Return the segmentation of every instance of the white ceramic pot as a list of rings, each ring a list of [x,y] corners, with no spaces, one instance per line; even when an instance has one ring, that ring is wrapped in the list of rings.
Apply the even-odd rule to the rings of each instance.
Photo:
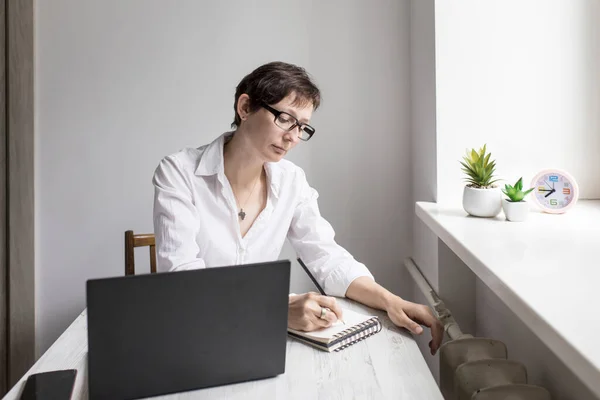
[[[515,222],[525,221],[529,212],[529,205],[526,201],[514,202],[510,201],[507,199],[503,199],[502,204],[503,209],[507,220]]]
[[[473,216],[480,217],[494,217],[498,215],[502,208],[502,194],[498,187],[485,189],[481,188],[476,188],[465,186],[463,193],[463,207],[466,212]]]

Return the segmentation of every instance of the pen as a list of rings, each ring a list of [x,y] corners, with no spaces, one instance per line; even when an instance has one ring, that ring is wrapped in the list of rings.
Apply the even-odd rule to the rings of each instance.
[[[317,288],[321,295],[326,296],[328,296],[326,294],[312,274],[310,272],[307,267],[301,259],[302,258],[297,258],[297,260],[301,266],[305,271],[314,284]],[[345,324],[344,320],[340,319],[341,322],[345,325]],[[325,308],[329,311],[332,311],[328,308]]]

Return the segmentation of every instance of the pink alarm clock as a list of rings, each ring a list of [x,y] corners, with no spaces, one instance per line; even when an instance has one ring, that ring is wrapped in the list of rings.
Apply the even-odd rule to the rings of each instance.
[[[557,169],[547,169],[539,172],[531,181],[531,187],[535,188],[532,193],[534,202],[545,212],[549,213],[558,214],[565,212],[576,204],[579,194],[579,188],[576,181],[570,174],[563,170]]]

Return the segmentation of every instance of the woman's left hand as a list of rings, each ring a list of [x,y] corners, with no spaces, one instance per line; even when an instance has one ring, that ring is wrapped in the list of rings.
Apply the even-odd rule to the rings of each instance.
[[[423,333],[422,325],[429,327],[431,331],[432,339],[429,344],[431,354],[435,355],[441,345],[443,339],[444,331],[443,325],[433,314],[430,308],[424,305],[410,302],[403,299],[395,295],[393,300],[388,304],[387,311],[389,317],[397,326],[405,328],[415,334],[419,335]]]

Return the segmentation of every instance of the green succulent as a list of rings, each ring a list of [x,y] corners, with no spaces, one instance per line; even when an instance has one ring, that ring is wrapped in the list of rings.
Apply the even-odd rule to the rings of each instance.
[[[486,153],[486,144],[478,152],[475,149],[467,150],[466,154],[461,162],[462,170],[467,176],[465,179],[470,186],[477,188],[488,188],[493,186],[497,179],[493,179],[495,170],[495,160],[490,161],[491,153]]]
[[[525,191],[522,190],[523,188],[522,176],[513,186],[506,184],[504,189],[501,191],[513,202],[519,202],[523,200],[525,196],[531,192],[535,188],[531,188]]]

